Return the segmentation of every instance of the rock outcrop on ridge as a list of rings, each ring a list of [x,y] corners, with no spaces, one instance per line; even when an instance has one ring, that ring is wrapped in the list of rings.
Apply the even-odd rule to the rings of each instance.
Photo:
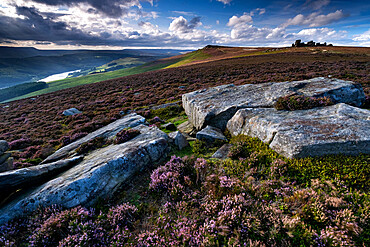
[[[363,153],[370,154],[370,111],[341,103],[332,106],[316,108],[308,110],[286,111],[280,111],[270,108],[251,108],[239,110],[231,120],[227,123],[227,128],[232,135],[237,135],[242,134],[258,138],[264,142],[269,144],[270,148],[289,158],[298,158],[310,156],[320,156],[333,154],[356,155]]]
[[[309,80],[277,83],[251,84],[239,86],[227,85],[196,91],[183,95],[183,105],[191,123],[196,129],[201,129],[208,125],[208,127],[198,132],[197,136],[211,126],[229,130],[233,136],[243,134],[258,138],[268,144],[277,152],[289,158],[293,158],[334,154],[356,155],[360,153],[370,153],[370,111],[358,108],[365,100],[365,95],[360,85],[353,82],[320,77]],[[305,110],[293,111],[278,111],[272,107],[278,98],[293,95],[302,95],[310,97],[329,97],[336,105]]]
[[[94,204],[99,198],[104,199],[111,197],[120,186],[142,170],[154,164],[162,162],[167,156],[169,152],[168,136],[156,127],[151,127],[141,124],[145,119],[135,114],[129,115],[89,135],[90,137],[94,136],[105,135],[106,138],[110,138],[121,129],[136,125],[133,129],[140,131],[140,135],[126,142],[119,144],[114,144],[93,151],[87,154],[80,163],[75,164],[73,167],[58,175],[54,178],[22,195],[18,198],[12,201],[0,209],[0,224],[4,223],[16,217],[32,212],[40,206],[47,207],[55,204],[70,208],[78,205],[89,206]],[[63,151],[63,155],[54,156],[54,158],[48,160],[54,160],[58,157],[65,159],[77,159],[73,151],[79,144],[86,142],[89,138],[86,137],[81,139]],[[21,174],[7,174],[15,176],[22,181]],[[42,168],[48,167],[49,164],[44,164]]]
[[[318,77],[313,79],[300,81],[273,83],[251,84],[236,86],[231,84],[200,90],[182,95],[183,106],[191,124],[199,130],[209,125],[224,130],[226,127],[227,121],[231,119],[238,110],[244,108],[265,108],[272,107],[278,98],[285,96],[297,94],[313,97],[330,97],[334,103],[345,103],[357,106],[361,106],[365,99],[365,95],[360,84],[352,82],[331,78]]]

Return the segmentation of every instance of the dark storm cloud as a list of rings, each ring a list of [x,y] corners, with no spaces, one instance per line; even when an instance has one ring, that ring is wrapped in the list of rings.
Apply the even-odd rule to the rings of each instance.
[[[24,19],[0,16],[0,41],[11,40],[22,40],[43,41],[54,42],[56,43],[64,41],[78,43],[98,43],[103,41],[98,39],[100,38],[93,37],[82,32],[81,30],[70,27],[64,22],[56,21],[51,17],[52,15],[41,13],[36,8],[21,7],[17,6],[16,9],[18,15],[26,17]]]
[[[130,6],[131,4],[135,4],[139,2],[138,0],[33,0],[31,1],[36,2],[54,6],[71,6],[82,3],[87,4],[88,4],[94,8],[95,9],[89,9],[90,13],[95,11],[101,12],[108,16],[113,17],[119,17],[127,13],[129,7],[125,8],[119,5]]]
[[[108,32],[103,32],[98,35],[100,36],[94,36],[84,32],[79,29],[71,27],[66,23],[61,21],[57,21],[46,13],[40,13],[36,8],[20,7],[16,7],[18,15],[25,17],[26,18],[15,18],[0,15],[0,43],[6,43],[14,41],[33,41],[39,44],[46,44],[51,42],[60,45],[87,45],[96,46],[100,45],[115,46],[146,46],[156,44],[170,43],[174,45],[184,45],[190,43],[179,39],[177,39],[168,34],[164,33],[157,36],[138,32],[139,31],[132,31],[122,34],[119,38],[115,38]],[[189,22],[193,25],[198,21],[194,20]],[[122,24],[118,22],[117,24]]]

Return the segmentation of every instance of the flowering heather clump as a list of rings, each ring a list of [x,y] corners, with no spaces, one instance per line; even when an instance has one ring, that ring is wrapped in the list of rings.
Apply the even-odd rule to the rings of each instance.
[[[137,208],[127,203],[110,208],[108,213],[97,212],[93,209],[88,209],[81,207],[65,210],[55,206],[48,208],[40,209],[27,219],[21,219],[13,221],[0,227],[0,246],[68,246],[124,246],[127,241],[131,236],[131,230],[129,229],[137,219]]]
[[[125,204],[119,205],[120,206],[110,208],[110,209],[107,215],[108,221],[109,221],[111,225],[116,225],[121,227],[124,226],[132,226],[133,222],[134,222],[137,211],[137,208],[127,203],[123,203]]]
[[[139,135],[140,135],[140,131],[135,129],[124,129],[122,130],[116,134],[115,144],[118,144],[126,142],[130,140]]]
[[[149,120],[149,123],[152,124],[160,123],[160,124],[165,122],[160,118],[157,116],[153,117],[155,118]]]
[[[14,150],[21,149],[26,147],[30,144],[31,140],[28,138],[20,138],[22,139],[18,139],[10,142],[9,144],[9,148],[10,150]]]
[[[296,95],[292,96],[286,96],[278,98],[277,102],[273,106],[278,110],[290,110],[288,111],[300,110],[309,109],[317,107],[329,106],[334,104],[330,98],[331,97],[317,97],[319,98],[305,96],[303,95]]]
[[[184,178],[185,165],[182,159],[178,157],[172,156],[170,161],[163,166],[161,166],[155,170],[153,172],[151,176],[151,181],[149,187],[151,190],[160,192],[162,191],[166,192],[175,197],[183,192],[184,188],[183,184]]]
[[[270,170],[270,174],[271,178],[278,179],[286,174],[287,170],[287,162],[284,162],[286,161],[279,159],[275,159],[271,164]]]

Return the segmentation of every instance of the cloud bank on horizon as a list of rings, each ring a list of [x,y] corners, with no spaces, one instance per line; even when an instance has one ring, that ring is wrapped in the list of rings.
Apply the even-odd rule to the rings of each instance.
[[[370,4],[362,1],[301,0],[293,1],[283,1],[279,0],[267,1],[263,0],[254,2],[234,0],[197,0],[180,1],[160,0],[2,0],[0,4],[0,45],[15,46],[33,46],[39,48],[63,48],[67,49],[82,48],[95,48],[149,47],[168,48],[198,48],[208,44],[240,46],[288,46],[298,38],[304,41],[313,40],[319,42],[328,42],[337,45],[370,46]]]

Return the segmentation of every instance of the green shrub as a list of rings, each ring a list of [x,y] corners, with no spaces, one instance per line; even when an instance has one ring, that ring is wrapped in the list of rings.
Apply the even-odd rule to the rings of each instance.
[[[196,140],[193,145],[192,150],[194,154],[198,155],[198,156],[206,153],[207,151],[207,147],[206,142],[200,140]]]
[[[150,111],[150,116],[153,117],[157,116],[161,119],[166,120],[168,120],[172,118],[177,117],[183,112],[183,108],[181,106],[175,105],[174,105],[164,108]]]
[[[356,188],[363,189],[370,189],[370,155],[363,154],[356,156],[333,155],[322,157],[311,157],[300,159],[294,159],[289,161],[290,174],[295,177],[299,183],[309,183],[311,179],[315,179],[315,178],[323,180],[338,179],[345,182],[346,185]]]
[[[193,143],[192,148],[192,150],[194,154],[200,157],[205,157],[209,158],[210,157],[224,144],[225,144],[225,141],[221,140],[217,140],[212,143],[209,143],[205,141],[201,140],[197,140]]]
[[[229,157],[233,159],[248,158],[252,152],[257,152],[260,157],[260,162],[266,163],[270,163],[271,162],[277,158],[281,156],[280,155],[271,149],[269,148],[268,144],[266,144],[261,141],[257,138],[254,138],[243,135],[238,135],[240,136],[233,137],[230,142],[233,146],[230,149],[228,156]]]
[[[245,172],[247,168],[242,166],[249,165],[248,168],[255,166],[260,168],[263,166],[267,169],[274,160],[279,159],[287,163],[288,171],[291,179],[301,183],[309,184],[312,179],[329,180],[337,179],[343,181],[346,185],[351,187],[365,190],[370,188],[370,155],[363,154],[356,156],[334,155],[319,157],[310,157],[299,159],[287,159],[281,156],[274,151],[270,149],[268,145],[260,141],[259,139],[246,136],[236,136],[230,142],[234,145],[230,150],[229,157],[233,159],[241,159],[242,162],[237,162],[226,166],[226,170],[237,176],[244,175],[237,172]],[[253,162],[250,158],[253,157]]]

